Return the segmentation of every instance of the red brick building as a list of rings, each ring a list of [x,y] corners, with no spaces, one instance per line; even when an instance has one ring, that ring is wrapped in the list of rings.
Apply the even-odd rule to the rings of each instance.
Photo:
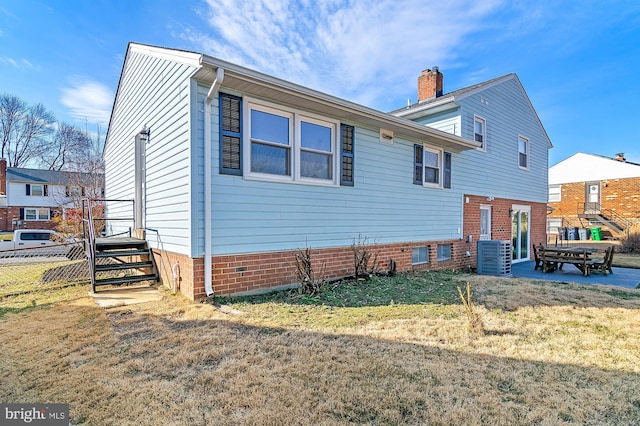
[[[558,227],[579,228],[601,227],[605,238],[617,238],[625,236],[631,227],[640,222],[640,164],[626,161],[622,152],[613,157],[577,153],[572,156],[551,167],[549,171],[549,205],[551,209],[547,221],[550,235],[558,234]]]

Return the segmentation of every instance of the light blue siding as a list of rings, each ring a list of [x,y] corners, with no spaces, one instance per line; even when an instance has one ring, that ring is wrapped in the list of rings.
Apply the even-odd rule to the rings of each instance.
[[[462,132],[461,117],[457,109],[454,109],[431,116],[419,119],[417,121],[430,127],[449,133],[454,134],[458,136],[462,136]]]
[[[456,189],[460,189],[469,194],[484,195],[533,202],[547,203],[547,191],[548,141],[546,135],[515,79],[509,79],[501,83],[455,101],[460,106],[457,110],[416,120],[435,128],[441,128],[443,124],[450,123],[454,116],[459,117],[462,128],[462,137],[473,139],[474,114],[486,119],[486,151],[472,150],[462,152],[453,167],[452,179]],[[529,140],[529,170],[524,170],[518,167],[518,135],[525,137]]]
[[[104,155],[106,163],[106,199],[134,199],[134,137],[146,124],[151,130],[150,142],[146,145],[146,227],[159,230],[159,234],[149,233],[148,238],[151,244],[175,252],[187,254],[191,252],[190,241],[191,225],[190,216],[191,150],[190,77],[196,68],[185,64],[136,52],[129,52],[121,80]],[[121,215],[132,215],[130,211],[120,211]],[[109,216],[119,212],[110,210]]]
[[[293,249],[308,246],[317,248],[350,245],[360,235],[368,237],[370,242],[387,243],[460,238],[461,216],[461,194],[453,190],[431,189],[413,184],[413,142],[397,137],[393,146],[379,142],[379,129],[365,128],[355,123],[347,123],[355,126],[355,187],[330,187],[254,181],[235,176],[218,174],[218,136],[214,136],[213,211],[213,254],[223,254]],[[218,129],[218,113],[212,116],[214,129]]]

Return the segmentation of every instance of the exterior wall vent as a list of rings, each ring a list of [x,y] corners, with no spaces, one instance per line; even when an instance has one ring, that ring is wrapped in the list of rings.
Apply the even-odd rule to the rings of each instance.
[[[477,273],[481,275],[487,275],[510,276],[511,272],[512,251],[510,241],[506,240],[482,240],[477,242]]]
[[[380,129],[380,142],[388,144],[393,144],[394,142],[394,132],[390,130],[384,129]]]

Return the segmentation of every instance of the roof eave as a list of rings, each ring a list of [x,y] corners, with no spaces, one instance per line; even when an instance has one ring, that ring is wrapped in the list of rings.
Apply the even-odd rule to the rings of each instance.
[[[343,121],[366,124],[375,127],[391,130],[397,135],[402,135],[409,138],[421,140],[455,152],[479,148],[479,144],[474,141],[433,129],[418,123],[361,105],[324,93],[208,56],[204,54],[201,58],[201,68],[192,76],[197,80],[209,84],[213,82],[218,67],[223,67],[225,74],[222,86],[249,95],[278,102],[310,111],[337,118]]]

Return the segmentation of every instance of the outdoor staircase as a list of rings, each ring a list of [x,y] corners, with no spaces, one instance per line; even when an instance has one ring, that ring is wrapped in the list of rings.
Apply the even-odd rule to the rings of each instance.
[[[131,235],[144,235],[144,230],[135,227],[135,217],[119,216],[114,218],[100,217],[99,212],[105,212],[107,203],[114,203],[114,210],[122,212],[122,205],[129,206],[133,211],[134,200],[85,199],[82,208],[84,245],[89,265],[90,276],[93,292],[100,286],[116,286],[147,282],[159,283],[159,272],[152,252],[144,238],[136,238]],[[134,225],[126,232],[109,236],[102,236],[110,221],[117,221],[121,223],[129,221]],[[96,229],[96,222],[102,230],[100,235]],[[97,209],[98,216],[93,215]]]
[[[621,224],[610,217],[606,215],[602,213],[587,213],[579,214],[577,218],[587,220],[592,225],[606,226],[611,231],[618,236],[624,234],[626,228]]]
[[[159,278],[158,271],[153,255],[146,240],[129,237],[112,237],[108,238],[96,238],[94,255],[89,257],[89,262],[93,262],[92,275],[92,284],[94,293],[97,286],[114,286],[148,281],[157,282]]]

